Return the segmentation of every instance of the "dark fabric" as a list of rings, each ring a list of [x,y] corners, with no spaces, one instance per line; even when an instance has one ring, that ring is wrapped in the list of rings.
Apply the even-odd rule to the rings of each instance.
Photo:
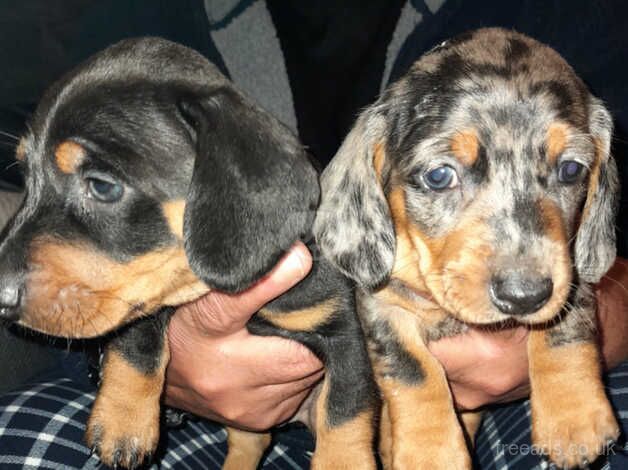
[[[325,165],[333,156],[352,125],[359,110],[370,103],[377,96],[382,79],[387,47],[398,19],[404,0],[374,1],[354,0],[339,2],[331,0],[312,2],[287,2],[280,0],[268,0],[267,4],[280,39],[290,80],[297,117],[300,137],[316,158]]]

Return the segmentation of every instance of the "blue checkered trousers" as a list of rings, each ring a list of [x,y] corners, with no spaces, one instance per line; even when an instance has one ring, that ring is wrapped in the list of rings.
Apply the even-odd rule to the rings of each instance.
[[[0,469],[80,469],[105,468],[83,443],[86,423],[97,389],[87,381],[69,378],[67,373],[57,373],[0,397]],[[475,455],[475,468],[485,470],[524,470],[549,468],[532,447],[530,437],[530,410],[528,401],[508,405],[486,412],[476,440]],[[225,428],[215,423],[200,419],[187,419],[178,427],[165,429],[162,433],[162,441],[151,469],[219,469],[225,457],[227,449]],[[302,427],[289,425],[274,433],[274,443],[264,458],[262,468],[289,470],[308,469],[314,444],[310,434]],[[628,361],[606,375],[607,391],[623,429],[621,442],[607,450],[605,455],[590,468],[620,470],[628,469],[628,448],[623,437],[628,431]]]

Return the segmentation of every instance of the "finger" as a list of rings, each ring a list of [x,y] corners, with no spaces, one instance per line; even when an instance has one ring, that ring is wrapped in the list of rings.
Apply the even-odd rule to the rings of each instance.
[[[222,357],[235,367],[242,367],[254,374],[252,378],[258,385],[266,385],[292,382],[308,376],[323,369],[323,364],[308,348],[298,342],[283,338],[275,337],[263,337],[244,333],[243,337],[236,338],[232,341],[226,340],[220,346],[220,352]]]
[[[299,409],[310,392],[310,388],[297,394],[293,397],[284,401],[278,409],[278,413],[274,425],[277,425],[285,423],[295,416]]]
[[[214,336],[223,336],[242,329],[251,316],[264,305],[292,287],[305,277],[312,267],[312,258],[306,246],[301,242],[297,242],[284,256],[272,270],[255,284],[246,290],[236,294],[231,294],[218,291],[213,291],[196,301],[183,307],[179,310],[182,315],[186,316],[207,335]]]
[[[278,386],[270,387],[262,392],[258,390],[254,393],[258,398],[255,403],[263,402],[263,406],[251,406],[236,413],[239,418],[231,419],[225,417],[222,412],[233,415],[233,410],[239,408],[228,404],[216,407],[208,405],[203,398],[192,393],[188,390],[174,385],[167,385],[166,390],[165,403],[170,406],[189,411],[199,416],[228,425],[253,431],[261,431],[286,421],[294,415],[310,392],[312,386],[294,388],[289,394],[285,392],[285,386]],[[247,394],[248,400],[251,394]]]
[[[318,371],[310,375],[291,382],[279,384],[272,384],[260,387],[255,390],[261,396],[269,397],[268,398],[269,403],[273,401],[277,403],[282,402],[300,393],[310,390],[318,384],[324,376],[324,371]]]
[[[264,431],[270,428],[289,421],[297,412],[309,393],[309,389],[297,393],[278,403],[273,407],[250,416],[245,416],[238,420],[231,423],[237,427],[252,431]]]

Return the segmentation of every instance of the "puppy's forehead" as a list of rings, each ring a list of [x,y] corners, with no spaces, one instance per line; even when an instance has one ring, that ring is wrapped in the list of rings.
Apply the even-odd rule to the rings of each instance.
[[[68,139],[76,141],[85,138],[107,153],[110,159],[145,156],[158,166],[164,160],[164,167],[172,166],[172,161],[166,161],[168,156],[180,159],[192,154],[189,148],[189,137],[177,119],[173,94],[180,90],[186,93],[204,92],[229,84],[219,70],[198,53],[186,47],[158,38],[149,37],[124,40],[98,53],[61,78],[47,90],[39,104],[30,123],[30,131],[20,146],[19,157],[26,160],[40,160],[51,161],[58,146]],[[67,157],[70,147],[65,147]]]
[[[447,116],[457,106],[460,99],[472,95],[481,100],[484,95],[495,90],[508,90],[519,100],[544,99],[547,106],[552,108],[559,118],[584,131],[587,127],[587,107],[589,96],[585,86],[565,60],[554,50],[539,42],[515,32],[491,27],[468,33],[448,41],[425,55],[414,64],[409,74],[391,89],[390,98],[399,97],[408,101],[408,94],[419,96],[421,101],[413,104],[418,108],[417,112],[437,117]],[[429,96],[439,96],[440,100],[430,100]]]
[[[143,190],[148,194],[161,193],[170,197],[180,197],[187,186],[191,174],[195,152],[191,136],[182,119],[178,116],[176,92],[170,84],[154,84],[136,80],[109,80],[96,86],[92,84],[62,97],[47,112],[44,119],[38,119],[33,124],[31,133],[24,140],[24,146],[28,148],[26,162],[32,169],[31,173],[41,173],[40,177],[47,179],[62,179],[78,173],[81,168],[88,168],[112,174]]]

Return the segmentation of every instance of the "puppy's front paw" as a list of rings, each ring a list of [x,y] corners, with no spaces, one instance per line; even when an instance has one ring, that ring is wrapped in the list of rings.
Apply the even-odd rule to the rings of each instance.
[[[453,439],[440,441],[440,445],[434,445],[434,443],[417,439],[417,444],[409,446],[395,446],[397,447],[393,455],[393,470],[413,470],[417,469],[434,470],[471,470],[472,466],[470,456],[460,431],[461,436],[457,436]]]
[[[561,405],[557,403],[553,406],[542,410],[533,406],[532,412],[533,420],[532,432],[533,442],[550,460],[560,468],[584,468],[609,449],[610,445],[619,437],[620,430],[609,403],[605,398],[583,397],[575,403],[570,399],[568,405]]]
[[[150,401],[131,403],[127,401],[99,395],[93,409],[87,425],[86,436],[87,445],[98,455],[102,462],[111,467],[121,467],[132,469],[138,466],[153,454],[157,446],[159,435],[159,401],[154,403]]]

